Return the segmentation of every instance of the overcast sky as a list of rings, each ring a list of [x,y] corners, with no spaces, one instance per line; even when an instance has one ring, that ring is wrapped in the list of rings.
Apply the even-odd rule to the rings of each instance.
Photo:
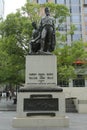
[[[8,14],[13,12],[14,13],[17,11],[15,10],[22,7],[20,6],[23,6],[25,4],[26,0],[5,0],[5,6],[4,10],[5,8],[4,12],[4,16],[5,18],[7,14],[8,16]]]

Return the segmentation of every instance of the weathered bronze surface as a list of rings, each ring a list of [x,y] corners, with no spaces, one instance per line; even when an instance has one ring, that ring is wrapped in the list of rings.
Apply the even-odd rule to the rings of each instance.
[[[56,42],[55,37],[55,20],[54,18],[50,16],[50,12],[48,7],[46,7],[45,10],[45,16],[41,18],[40,24],[38,28],[35,22],[32,23],[32,25],[34,29],[32,35],[32,41],[31,39],[29,46],[30,44],[30,50],[29,54],[43,54],[41,55],[45,54],[48,55],[46,54],[51,54],[52,51],[54,51]]]

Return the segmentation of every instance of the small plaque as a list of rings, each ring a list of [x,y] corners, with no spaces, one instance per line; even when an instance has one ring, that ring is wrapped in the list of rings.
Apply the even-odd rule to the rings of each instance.
[[[30,98],[25,98],[24,101],[24,111],[58,111],[59,110],[59,106],[58,103],[59,105],[58,101],[59,102],[58,98],[54,98],[48,99],[49,98],[45,99],[47,98],[43,99],[42,98],[40,99],[41,98],[37,99],[32,99],[34,98],[30,99],[32,98],[28,99]]]

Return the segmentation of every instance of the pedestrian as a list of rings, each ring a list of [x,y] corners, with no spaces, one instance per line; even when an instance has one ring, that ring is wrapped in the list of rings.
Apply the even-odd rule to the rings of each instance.
[[[12,93],[13,92],[9,91],[9,95],[10,101],[12,98]]]
[[[9,96],[9,91],[7,89],[6,94],[6,100],[8,100]]]
[[[2,92],[0,92],[0,99],[1,101],[2,93]]]

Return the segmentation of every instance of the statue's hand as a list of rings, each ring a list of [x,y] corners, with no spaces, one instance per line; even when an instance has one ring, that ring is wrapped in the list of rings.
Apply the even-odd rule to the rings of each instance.
[[[31,40],[31,42],[35,42],[35,40]]]

